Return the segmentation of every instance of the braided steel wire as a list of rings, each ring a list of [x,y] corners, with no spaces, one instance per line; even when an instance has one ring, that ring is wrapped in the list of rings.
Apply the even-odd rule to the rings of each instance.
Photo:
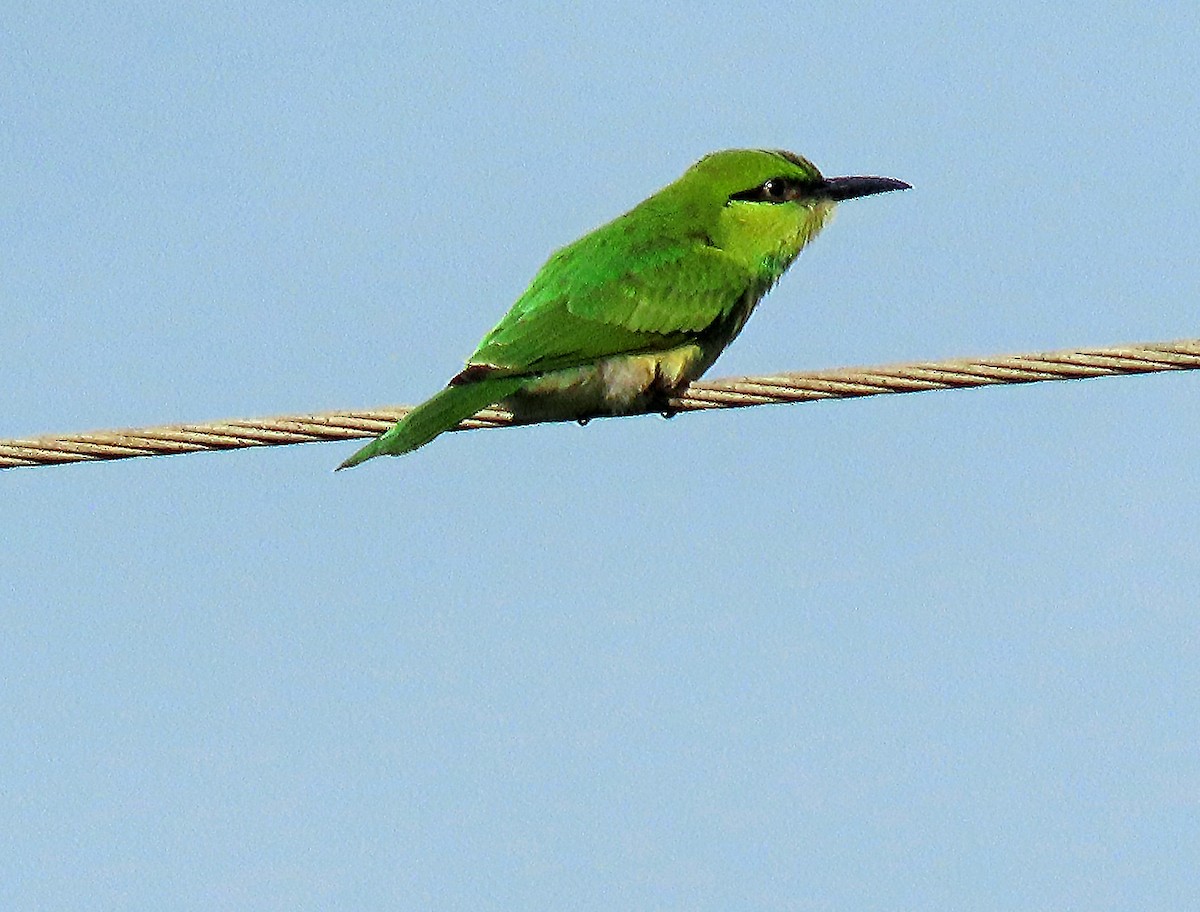
[[[669,403],[673,411],[683,412],[924,391],[1200,369],[1200,339],[1169,342],[1027,354],[729,378],[695,382]],[[362,411],[344,411],[45,436],[0,441],[0,468],[45,465],[311,442],[364,438],[381,434],[409,410],[405,405]],[[460,423],[455,430],[512,426],[512,416],[501,408],[489,408]]]

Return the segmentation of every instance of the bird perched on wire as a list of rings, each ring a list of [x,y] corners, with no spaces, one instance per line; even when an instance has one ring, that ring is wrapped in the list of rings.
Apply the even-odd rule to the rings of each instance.
[[[825,178],[809,160],[785,151],[729,150],[706,155],[675,181],[621,216],[553,254],[520,297],[444,389],[408,413],[396,425],[349,457],[338,469],[352,467],[378,455],[401,455],[419,448],[483,408],[499,403],[511,410],[516,421],[587,418],[668,410],[668,399],[704,373],[741,330],[756,305],[827,222],[837,202],[910,187],[898,179],[864,176]]]

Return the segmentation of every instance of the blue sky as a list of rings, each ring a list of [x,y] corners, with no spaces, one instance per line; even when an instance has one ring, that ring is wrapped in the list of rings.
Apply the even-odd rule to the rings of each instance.
[[[1195,894],[1200,822],[1200,549],[1197,376],[1178,374],[453,435],[413,455],[331,475],[354,444],[327,444],[0,473],[0,722],[0,907],[16,909],[1181,909]],[[552,250],[630,207],[712,149],[759,145],[807,154],[827,173],[886,173],[915,190],[849,203],[760,308],[713,376],[1196,337],[1200,238],[1194,8],[1016,3],[886,11],[853,4],[593,5],[573,12],[513,4],[496,13],[441,5],[130,5],[12,4],[0,15],[2,437],[420,401],[451,376]]]

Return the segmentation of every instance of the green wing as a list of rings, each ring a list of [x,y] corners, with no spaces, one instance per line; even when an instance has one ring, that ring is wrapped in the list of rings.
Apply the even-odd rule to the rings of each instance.
[[[537,373],[591,363],[600,358],[617,354],[662,351],[685,343],[732,311],[752,283],[745,269],[723,252],[699,240],[657,249],[633,249],[630,243],[612,243],[593,234],[555,254],[500,323],[483,340],[467,365],[490,365],[489,376]]]

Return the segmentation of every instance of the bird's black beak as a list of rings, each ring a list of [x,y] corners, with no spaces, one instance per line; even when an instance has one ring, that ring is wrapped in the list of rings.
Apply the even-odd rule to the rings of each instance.
[[[837,202],[864,196],[899,190],[911,189],[911,185],[893,178],[869,176],[829,177],[820,189],[819,194],[822,198]]]

